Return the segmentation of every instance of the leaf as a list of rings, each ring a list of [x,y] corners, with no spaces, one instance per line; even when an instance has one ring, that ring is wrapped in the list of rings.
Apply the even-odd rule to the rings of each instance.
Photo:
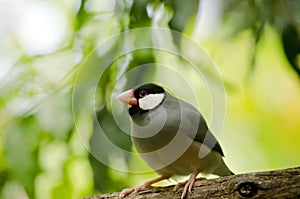
[[[5,184],[9,177],[9,172],[6,170],[1,170],[0,173],[0,192],[1,190]]]
[[[188,4],[186,1],[178,0],[172,0],[171,2],[170,0],[170,5],[173,9],[173,17],[171,21],[170,22],[170,28],[177,31],[182,32],[188,23],[192,18],[196,17],[198,11],[199,1],[200,0],[192,0],[188,1]]]
[[[35,189],[34,184],[35,178],[39,171],[38,159],[37,152],[38,138],[39,133],[37,125],[35,118],[31,116],[24,119],[18,122],[14,125],[8,130],[7,135],[5,142],[5,147],[7,164],[10,171],[23,186],[27,193],[30,198],[34,198]]]
[[[97,131],[97,128],[94,128],[93,134],[90,141],[90,147],[91,153],[90,160],[94,173],[94,179],[95,187],[102,192],[113,191],[116,189],[120,189],[124,186],[124,182],[122,179],[114,180],[109,173],[110,168],[108,167],[110,162],[109,159],[115,155],[120,155],[119,158],[121,158],[123,162],[128,162],[128,158],[126,154],[122,154],[122,150],[129,151],[131,150],[131,141],[130,136],[123,132],[117,125],[111,113],[104,107],[98,114],[98,118],[94,126],[96,126],[98,122],[102,129],[105,135],[102,133]],[[123,149],[118,151],[114,150],[117,148],[110,148],[103,138],[105,136],[118,148]],[[103,163],[99,161],[99,160],[106,161]],[[111,189],[112,186],[115,189]]]
[[[66,182],[64,181],[62,182],[54,188],[52,189],[51,194],[51,198],[54,199],[67,199],[72,198],[71,195],[70,189],[71,191],[70,185]]]
[[[131,8],[130,13],[130,28],[147,27],[149,27],[151,23],[151,20],[148,15],[146,9],[149,2],[148,0],[135,0]]]
[[[290,64],[293,69],[297,74],[300,78],[300,67],[299,62],[297,59],[300,53],[300,37],[299,35],[300,33],[297,33],[297,30],[293,25],[289,24],[290,25],[286,26],[282,34],[282,38],[283,48],[286,56]]]

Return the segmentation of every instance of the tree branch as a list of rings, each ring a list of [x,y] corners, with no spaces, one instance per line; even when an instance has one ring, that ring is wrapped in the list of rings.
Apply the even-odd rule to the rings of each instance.
[[[192,194],[188,194],[187,198],[270,198],[274,199],[285,198],[300,198],[300,167],[287,169],[272,171],[248,173],[222,177],[213,179],[203,180],[199,180],[195,183]],[[180,188],[177,192],[173,191],[174,186],[169,186],[167,187],[157,187],[144,190],[130,195],[124,198],[126,199],[157,198],[171,199],[176,198],[180,198],[183,188]],[[113,199],[118,198],[119,192],[106,194],[84,198],[87,199]]]

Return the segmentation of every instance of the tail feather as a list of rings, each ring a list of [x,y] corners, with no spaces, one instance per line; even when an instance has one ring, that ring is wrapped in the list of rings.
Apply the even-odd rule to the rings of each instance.
[[[220,176],[223,176],[236,175],[228,168],[222,158],[222,161],[220,165],[214,170],[213,174]]]

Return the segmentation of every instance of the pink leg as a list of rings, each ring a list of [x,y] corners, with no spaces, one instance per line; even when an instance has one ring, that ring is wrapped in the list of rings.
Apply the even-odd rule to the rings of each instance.
[[[188,190],[190,194],[191,192],[192,194],[192,189],[194,184],[196,180],[196,178],[199,172],[195,172],[197,173],[193,173],[190,177],[188,181],[186,182],[183,192],[181,196],[181,199],[185,198],[185,197],[187,193]]]
[[[170,178],[170,176],[161,176],[159,177],[146,182],[143,184],[135,188],[129,188],[123,189],[121,193],[120,192],[120,197],[125,197],[125,196],[134,192],[139,192],[137,191],[143,190],[147,188],[150,188],[152,184],[157,183],[155,182],[159,182],[166,179]]]
[[[182,186],[186,185],[188,182],[188,180],[187,180],[183,182],[179,182],[175,185],[173,190],[176,191]],[[200,177],[195,179],[197,180],[195,181],[200,180],[206,180],[206,178]]]
[[[182,186],[186,184],[188,181],[189,180],[182,182],[178,182],[175,186],[173,190],[176,191]]]

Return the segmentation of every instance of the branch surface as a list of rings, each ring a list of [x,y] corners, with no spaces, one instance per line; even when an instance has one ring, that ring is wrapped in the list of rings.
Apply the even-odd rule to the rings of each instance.
[[[293,199],[296,198],[300,198],[300,167],[271,171],[240,174],[212,179],[202,179],[195,182],[192,194],[188,194],[186,198],[237,198],[270,198],[274,199],[289,198]],[[157,187],[140,191],[140,192],[131,194],[124,199],[154,199],[158,198],[169,199],[180,198],[183,188],[181,188],[176,192],[173,190],[174,186],[169,186],[165,187]],[[87,199],[116,199],[119,195],[119,191],[114,193],[106,194],[84,198]]]

